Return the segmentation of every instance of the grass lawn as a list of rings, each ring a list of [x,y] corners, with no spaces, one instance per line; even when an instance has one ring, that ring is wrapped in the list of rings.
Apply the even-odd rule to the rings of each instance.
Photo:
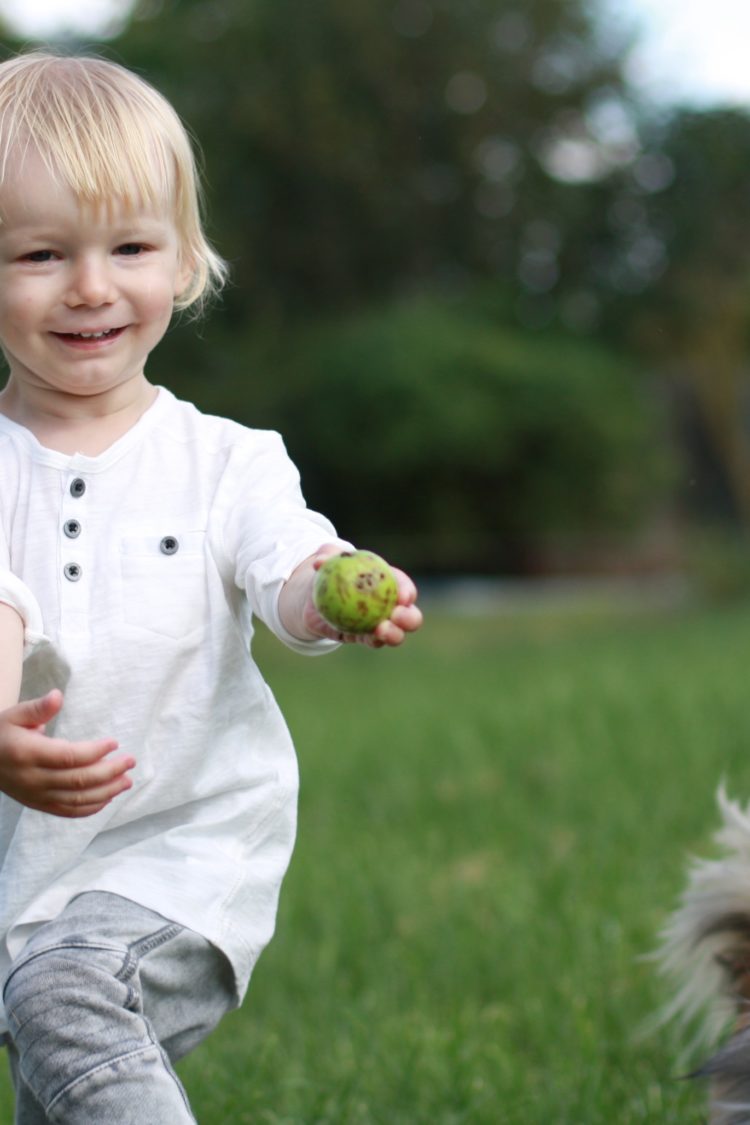
[[[245,1004],[180,1069],[201,1125],[626,1125],[637,1122],[689,1124],[704,1121],[702,1090],[678,1079],[676,1047],[665,1037],[640,1040],[635,1033],[665,995],[645,955],[681,887],[687,853],[707,853],[716,820],[713,791],[724,775],[731,795],[750,799],[750,707],[746,682],[750,655],[750,607],[659,616],[461,618],[432,613],[421,636],[396,653],[344,650],[327,659],[303,659],[261,634],[256,651],[296,737],[302,772],[299,841],[282,897],[277,935],[259,963]],[[7,1084],[0,1087],[0,1121],[11,1120]]]

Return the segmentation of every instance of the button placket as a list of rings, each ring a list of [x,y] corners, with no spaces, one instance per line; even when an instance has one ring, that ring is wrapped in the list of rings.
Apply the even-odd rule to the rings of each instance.
[[[88,506],[84,500],[87,493],[87,482],[80,475],[73,475],[69,480],[63,505],[61,532],[62,557],[60,561],[63,581],[61,612],[67,628],[77,629],[86,627],[88,603],[87,583],[86,581],[88,558],[83,534]]]

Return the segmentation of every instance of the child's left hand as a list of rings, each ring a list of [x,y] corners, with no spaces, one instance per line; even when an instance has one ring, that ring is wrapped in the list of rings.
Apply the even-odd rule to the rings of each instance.
[[[411,578],[398,568],[392,567],[398,586],[398,601],[389,619],[380,623],[373,632],[365,634],[351,634],[338,631],[321,617],[314,605],[312,595],[315,574],[325,560],[341,552],[341,547],[332,544],[324,546],[298,567],[285,585],[280,600],[280,613],[285,627],[293,635],[305,639],[324,637],[344,643],[357,643],[371,648],[396,647],[402,644],[408,635],[421,627],[424,618],[416,604],[417,588]]]
[[[406,573],[395,567],[391,567],[398,586],[398,601],[390,617],[378,625],[373,632],[365,634],[349,634],[338,631],[321,617],[313,603],[311,593],[303,615],[306,627],[316,634],[344,643],[358,643],[374,648],[399,646],[403,643],[407,635],[418,630],[423,622],[423,616],[416,604],[417,590],[415,583]],[[327,546],[320,549],[312,559],[313,573],[317,571],[326,559],[341,553],[340,547]]]

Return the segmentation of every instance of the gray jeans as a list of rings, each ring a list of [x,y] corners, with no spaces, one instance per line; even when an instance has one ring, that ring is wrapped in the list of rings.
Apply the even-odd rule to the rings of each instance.
[[[89,892],[76,897],[58,917],[35,932],[11,968],[3,992],[10,1030],[7,1042],[16,1096],[16,1125],[183,1125],[195,1122],[184,1090],[170,1064],[197,1046],[236,1002],[231,968],[224,955],[199,935],[121,897],[103,892]]]

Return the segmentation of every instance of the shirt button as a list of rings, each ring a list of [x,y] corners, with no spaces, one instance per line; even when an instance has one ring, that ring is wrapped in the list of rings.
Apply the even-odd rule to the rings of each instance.
[[[67,563],[64,568],[64,574],[67,579],[72,582],[78,582],[82,574],[82,569],[79,564],[73,563]]]
[[[70,492],[73,497],[78,498],[82,497],[86,490],[86,482],[80,478],[75,478],[71,483],[70,488]]]
[[[64,525],[63,529],[66,536],[71,539],[77,538],[81,532],[81,526],[79,522],[75,520],[68,520]]]
[[[165,536],[160,543],[160,549],[163,554],[168,555],[173,555],[179,550],[179,541],[173,536]]]

